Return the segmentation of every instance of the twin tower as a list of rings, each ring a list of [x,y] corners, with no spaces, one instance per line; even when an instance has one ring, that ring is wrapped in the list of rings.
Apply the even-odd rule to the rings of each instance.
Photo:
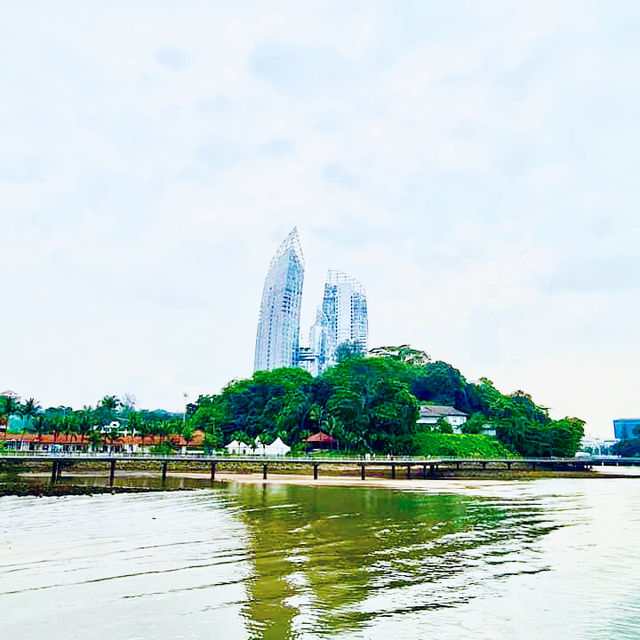
[[[302,367],[315,376],[336,362],[336,353],[339,346],[346,343],[363,354],[367,354],[368,324],[366,294],[360,283],[343,273],[329,269],[325,285],[322,306],[318,307],[316,321],[310,330],[308,347],[300,347],[300,312],[304,275],[304,260],[296,227],[283,241],[270,263],[264,286],[257,332],[254,370],[270,370],[281,367]]]

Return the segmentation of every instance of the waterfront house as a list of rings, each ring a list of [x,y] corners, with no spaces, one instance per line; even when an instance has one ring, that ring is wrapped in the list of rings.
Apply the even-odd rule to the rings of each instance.
[[[437,425],[440,420],[446,420],[451,426],[454,433],[462,433],[462,426],[466,423],[468,415],[452,406],[442,405],[430,405],[426,404],[420,406],[420,414],[416,424],[421,425],[426,425],[433,427]]]

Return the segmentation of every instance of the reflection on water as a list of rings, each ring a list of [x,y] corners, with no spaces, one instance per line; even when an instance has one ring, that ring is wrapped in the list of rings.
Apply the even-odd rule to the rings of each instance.
[[[533,573],[547,569],[534,541],[557,525],[544,520],[538,505],[525,504],[505,509],[493,502],[451,495],[431,495],[398,491],[354,490],[350,488],[332,488],[325,491],[290,486],[270,487],[240,486],[230,489],[230,496],[244,507],[239,513],[249,532],[253,553],[254,573],[248,584],[250,595],[244,608],[253,630],[261,637],[295,637],[291,630],[296,621],[298,631],[324,630],[343,633],[381,616],[400,616],[405,613],[453,606],[466,602],[476,593],[478,585],[494,578],[521,572]]]
[[[637,533],[640,516],[639,484],[632,480],[543,480],[506,483],[458,495],[360,488],[230,485],[199,492],[0,499],[0,626],[3,638],[224,638],[413,638],[417,635],[482,638],[564,636],[568,638],[640,638],[640,589]]]

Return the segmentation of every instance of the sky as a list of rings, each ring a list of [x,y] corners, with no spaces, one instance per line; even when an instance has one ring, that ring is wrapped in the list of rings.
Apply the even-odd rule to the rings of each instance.
[[[0,270],[0,386],[50,406],[95,404],[104,394],[134,394],[139,407],[180,410],[185,399],[218,392],[230,379],[251,376],[260,299],[268,262],[287,232],[297,224],[306,263],[301,334],[306,339],[328,268],[342,269],[365,284],[369,307],[370,346],[408,343],[456,366],[471,381],[487,376],[504,392],[525,390],[554,417],[581,416],[590,435],[613,437],[612,419],[640,415],[640,295],[638,150],[640,146],[640,4],[633,2],[346,2],[115,1],[107,3],[60,1],[1,4],[0,10]]]

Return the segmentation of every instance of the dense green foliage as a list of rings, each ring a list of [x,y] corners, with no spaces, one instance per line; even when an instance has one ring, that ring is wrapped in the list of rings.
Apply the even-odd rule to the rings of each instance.
[[[418,404],[405,382],[396,373],[396,363],[388,359],[349,357],[316,379],[301,369],[280,369],[256,372],[250,379],[233,381],[217,396],[200,396],[193,415],[206,408],[210,411],[226,442],[234,438],[250,442],[263,434],[268,442],[278,436],[292,444],[320,429],[336,438],[342,447],[367,451],[408,453],[413,449],[412,438],[418,413]]]
[[[29,433],[63,435],[68,436],[72,439],[88,438],[94,449],[105,444],[113,444],[118,437],[126,433],[140,435],[143,439],[153,436],[165,438],[171,434],[181,434],[188,440],[193,431],[191,424],[185,422],[180,415],[161,410],[150,411],[144,410],[136,411],[131,400],[122,400],[111,394],[101,399],[95,407],[86,406],[79,410],[61,406],[43,409],[33,398],[21,403],[12,398],[0,396],[0,415],[8,421],[11,416],[21,416],[21,431]]]
[[[415,435],[420,403],[450,405],[470,415],[465,432],[479,435],[487,425],[496,429],[498,438],[509,450],[528,456],[573,456],[582,440],[584,423],[576,418],[550,419],[547,409],[537,405],[523,390],[504,396],[490,380],[482,379],[477,383],[468,383],[458,370],[443,361],[431,362],[428,355],[407,345],[374,349],[371,357],[364,358],[349,344],[341,352],[339,363],[316,378],[302,369],[290,368],[256,372],[251,378],[231,381],[219,394],[200,396],[197,402],[189,405],[184,416],[161,411],[135,411],[134,402],[107,395],[96,406],[74,411],[66,406],[42,410],[33,398],[21,404],[10,398],[0,397],[0,417],[7,418],[13,414],[22,414],[24,430],[85,435],[99,441],[96,430],[107,440],[116,438],[124,429],[145,437],[180,433],[189,442],[197,429],[205,432],[205,449],[216,449],[236,438],[250,444],[257,438],[267,443],[279,436],[299,452],[305,437],[320,430],[333,436],[342,450],[399,454],[426,453],[425,444],[454,442],[456,450],[476,451],[482,442],[498,447],[497,441],[463,436],[447,439],[429,439],[427,434]],[[448,424],[441,423],[433,429],[440,435],[452,431]]]
[[[417,455],[428,456],[444,456],[490,458],[503,458],[513,456],[514,452],[508,448],[494,437],[485,435],[446,434],[424,431],[419,431],[414,437]]]
[[[450,405],[470,415],[466,432],[479,434],[486,424],[496,428],[499,440],[511,450],[527,456],[573,456],[580,445],[584,423],[576,418],[550,419],[546,408],[536,405],[530,396],[522,391],[507,395],[500,393],[488,379],[482,379],[477,383],[468,383],[459,371],[445,362],[432,362],[425,353],[403,345],[399,347],[384,347],[371,351],[379,357],[363,358],[351,353],[316,379],[298,368],[256,372],[250,379],[233,381],[218,395],[201,396],[192,409],[193,416],[204,409],[220,430],[224,443],[236,437],[249,443],[259,436],[269,440],[278,436],[293,446],[308,434],[321,430],[332,435],[343,449],[401,454],[415,453],[416,420],[419,402]],[[437,431],[451,431],[444,425],[439,425]]]

